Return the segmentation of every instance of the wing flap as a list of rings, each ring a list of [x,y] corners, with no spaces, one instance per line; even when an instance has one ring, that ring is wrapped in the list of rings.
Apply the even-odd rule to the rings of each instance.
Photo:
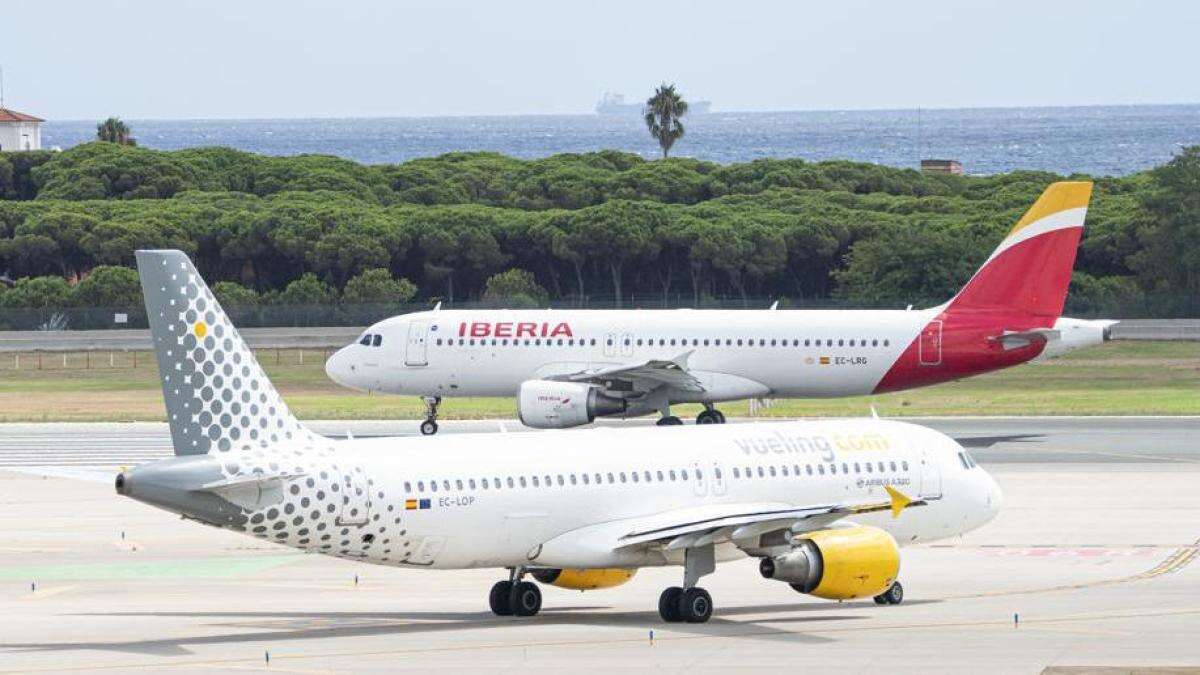
[[[705,391],[701,381],[688,371],[687,362],[692,352],[690,351],[672,359],[651,359],[635,363],[622,364],[585,369],[552,377],[552,379],[576,382],[585,382],[602,385],[607,381],[616,378],[624,378],[644,380],[661,385],[665,385],[685,391]]]
[[[926,501],[913,499],[890,486],[885,486],[888,501],[868,501],[798,507],[776,504],[734,504],[698,509],[687,509],[628,521],[630,530],[618,538],[616,545],[620,548],[659,543],[666,550],[675,550],[720,542],[752,539],[773,530],[788,529],[799,532],[827,526],[845,517],[875,512],[890,511],[895,519],[905,508],[927,505]]]

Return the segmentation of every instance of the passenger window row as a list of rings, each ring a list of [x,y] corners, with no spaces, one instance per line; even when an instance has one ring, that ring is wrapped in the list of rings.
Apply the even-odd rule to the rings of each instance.
[[[867,347],[890,346],[890,339],[843,338],[835,339],[809,339],[723,338],[711,339],[623,338],[620,342],[625,346],[643,346],[744,347],[814,347]],[[596,339],[527,338],[510,340],[513,346],[596,346]],[[472,338],[457,338],[457,346],[510,346],[510,341],[506,338],[476,339]],[[455,346],[455,338],[437,338],[435,344],[439,346]],[[605,339],[606,346],[613,346],[616,342],[613,338]],[[368,343],[360,340],[361,345]]]
[[[556,474],[521,476],[445,479],[405,481],[404,490],[408,494],[435,493],[442,491],[522,489],[615,484],[699,481],[704,479],[704,470],[697,468],[681,468],[632,471]],[[731,475],[736,479],[837,475],[839,467],[835,463],[802,464],[734,467]],[[898,465],[895,461],[841,463],[841,473],[883,473],[909,470],[908,461],[902,460]],[[720,467],[713,467],[713,477],[718,480],[725,478]]]

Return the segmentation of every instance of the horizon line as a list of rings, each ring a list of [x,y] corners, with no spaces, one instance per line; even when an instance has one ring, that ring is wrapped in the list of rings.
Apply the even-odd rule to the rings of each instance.
[[[1049,110],[1111,108],[1200,107],[1200,102],[1158,102],[1154,103],[1109,103],[991,106],[942,106],[780,109],[716,109],[701,116],[738,114],[759,115],[791,113],[932,112],[1007,110]],[[593,111],[583,112],[537,113],[467,113],[368,115],[250,116],[208,117],[121,117],[129,121],[148,122],[242,121],[361,120],[422,119],[488,119],[530,117],[584,117],[629,118],[631,114],[602,115]],[[45,118],[44,123],[92,122],[120,115],[107,115],[100,117]]]

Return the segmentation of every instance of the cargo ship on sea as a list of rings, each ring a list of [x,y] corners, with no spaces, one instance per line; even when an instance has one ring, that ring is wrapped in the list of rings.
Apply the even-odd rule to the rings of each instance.
[[[602,115],[643,115],[644,103],[637,102],[633,103],[626,102],[624,95],[610,92],[606,92],[595,106],[595,113]],[[710,113],[711,101],[701,100],[688,103],[688,115]]]

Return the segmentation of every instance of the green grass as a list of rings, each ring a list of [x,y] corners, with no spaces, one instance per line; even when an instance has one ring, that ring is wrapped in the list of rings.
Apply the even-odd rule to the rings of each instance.
[[[886,395],[837,399],[780,400],[758,413],[763,416],[806,416],[863,415],[873,404],[880,414],[890,416],[947,415],[1120,415],[1127,414],[1200,415],[1200,342],[1115,342],[1042,363],[1030,364],[952,383]],[[111,366],[108,353],[68,353],[65,368],[62,355],[43,355],[39,371],[36,354],[20,354],[19,370],[13,355],[0,355],[0,421],[154,421],[164,419],[156,368],[150,353],[135,355],[127,353],[112,354]],[[366,395],[341,388],[327,380],[323,370],[324,355],[321,351],[264,350],[257,356],[298,416],[307,419],[420,419],[424,408],[416,397]],[[440,413],[445,420],[515,416],[513,399],[465,398],[445,400]],[[747,415],[747,401],[721,405],[729,416]],[[698,406],[680,406],[674,411],[682,416],[693,416]]]

